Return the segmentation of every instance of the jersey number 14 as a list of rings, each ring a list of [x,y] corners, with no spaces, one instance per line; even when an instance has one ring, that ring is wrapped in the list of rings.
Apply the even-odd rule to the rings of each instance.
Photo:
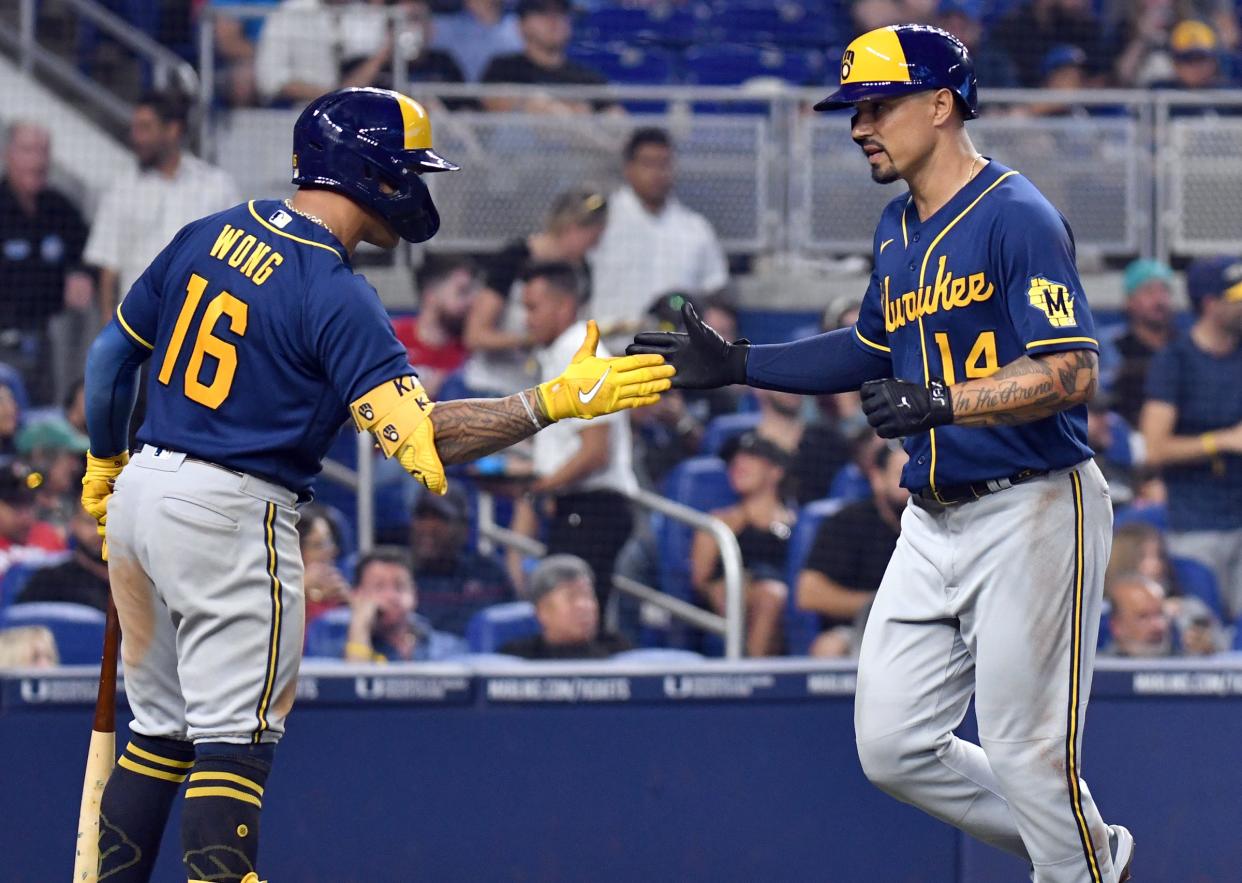
[[[198,325],[194,344],[184,376],[184,394],[191,400],[214,410],[218,408],[229,395],[237,369],[237,351],[233,344],[216,336],[212,331],[221,316],[228,316],[230,332],[244,337],[248,320],[248,305],[225,290],[211,298]],[[157,378],[165,386],[169,385],[193,318],[203,298],[208,280],[194,273],[187,284],[187,295],[179,314]],[[205,355],[211,355],[217,362],[215,373],[210,383],[203,383],[200,379]]]
[[[969,351],[964,364],[964,374],[966,379],[975,379],[989,376],[999,369],[997,354],[995,331],[987,330],[980,333]],[[945,331],[935,333],[934,337],[941,356],[944,382],[951,386],[957,382],[955,366],[948,335]]]

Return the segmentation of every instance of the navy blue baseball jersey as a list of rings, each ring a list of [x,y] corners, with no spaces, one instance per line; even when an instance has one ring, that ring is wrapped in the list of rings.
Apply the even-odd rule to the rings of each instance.
[[[1077,349],[1098,350],[1093,321],[1077,272],[1072,232],[1064,218],[1025,177],[991,161],[930,219],[920,220],[909,194],[893,200],[883,211],[874,240],[875,268],[854,330],[858,347],[890,355],[894,377],[922,384],[936,376],[951,384],[988,376],[1021,356]],[[1007,477],[1025,469],[1048,470],[1071,466],[1093,455],[1086,439],[1086,406],[1078,406],[1050,417],[1018,426],[971,428],[946,425],[904,440],[910,459],[901,482],[912,491]]]
[[[274,200],[248,202],[185,226],[132,287],[117,311],[117,320],[131,340],[151,351],[146,415],[137,440],[269,479],[304,495],[338,429],[349,417],[347,404],[383,382],[414,373],[375,290],[352,270],[346,248],[323,228],[291,212]]]

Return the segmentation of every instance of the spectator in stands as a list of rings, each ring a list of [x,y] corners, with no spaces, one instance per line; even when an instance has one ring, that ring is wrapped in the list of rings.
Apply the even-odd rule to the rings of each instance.
[[[497,56],[522,53],[523,41],[519,31],[517,15],[506,13],[504,0],[464,0],[459,12],[435,17],[435,34],[432,45],[453,55],[467,80],[471,82],[478,82],[492,60]]]
[[[608,205],[603,193],[587,188],[574,188],[557,196],[550,207],[544,229],[508,242],[499,252],[481,261],[484,276],[483,287],[473,298],[466,320],[463,338],[466,348],[473,354],[465,368],[466,385],[474,392],[501,395],[513,393],[529,384],[529,353],[532,341],[521,317],[520,300],[514,296],[521,272],[531,262],[563,262],[571,265],[583,276],[582,283],[589,292],[592,283],[585,256],[599,242],[607,217]]]
[[[1222,257],[1197,261],[1188,269],[1187,286],[1197,319],[1192,327],[1153,358],[1140,423],[1150,466],[1162,468],[1168,494],[1169,548],[1173,554],[1200,560],[1214,569],[1227,612],[1232,618],[1242,612],[1242,396],[1237,391],[1242,388],[1242,259]]]
[[[979,0],[941,0],[935,24],[957,37],[966,45],[974,62],[978,79],[993,88],[1012,88],[1019,85],[1016,66],[1007,52],[993,41],[984,38],[983,3]]]
[[[1124,440],[1117,437],[1119,433],[1126,433],[1130,438],[1128,446],[1133,459],[1137,442],[1141,449],[1141,436],[1135,431],[1115,426],[1112,408],[1112,395],[1100,390],[1087,404],[1087,441],[1094,453],[1094,460],[1104,474],[1109,486],[1110,495],[1115,507],[1130,505],[1135,496],[1137,476],[1133,460],[1121,462],[1113,457],[1113,453]]]
[[[611,331],[624,323],[637,323],[654,297],[672,291],[700,294],[716,292],[728,282],[728,267],[725,254],[710,223],[701,215],[684,206],[674,197],[674,145],[667,131],[657,128],[638,128],[630,135],[623,152],[625,185],[610,198],[610,220],[592,259],[595,281],[590,314]]]
[[[1109,375],[1108,390],[1112,393],[1113,409],[1125,419],[1130,426],[1136,426],[1145,396],[1144,388],[1150,363],[1156,353],[1168,345],[1175,329],[1172,288],[1173,272],[1165,263],[1151,259],[1138,259],[1126,266],[1123,283],[1127,323],[1118,333],[1102,342],[1102,373]]]
[[[781,488],[789,462],[789,455],[784,449],[755,433],[747,433],[732,441],[723,453],[728,463],[728,481],[740,500],[736,504],[710,513],[724,522],[737,537],[743,565],[747,631],[746,648],[748,656],[757,657],[779,654],[783,641],[781,626],[788,590],[785,579],[787,547],[796,515],[782,499]],[[696,591],[714,611],[723,614],[726,608],[724,574],[718,546],[710,533],[701,530],[695,535],[691,553],[691,581]]]
[[[227,103],[237,107],[255,104],[258,96],[255,79],[255,57],[257,41],[264,22],[263,18],[239,17],[226,7],[242,5],[273,7],[273,0],[209,0],[212,7],[225,6],[224,10],[213,10],[212,23],[219,74],[217,78],[217,85]]]
[[[810,652],[812,656],[833,657],[855,655],[862,635],[862,627],[899,537],[901,516],[910,494],[900,485],[901,473],[908,459],[903,449],[885,444],[877,447],[866,471],[873,492],[870,498],[850,504],[822,522],[797,582],[796,599],[799,608],[820,615],[823,630],[812,645]]]
[[[464,83],[463,73],[452,55],[433,46],[434,25],[428,0],[397,0],[389,4],[398,13],[387,25],[378,47],[372,52],[369,47],[358,47],[353,55],[345,55],[341,62],[341,81],[348,85],[363,85],[404,90],[407,83]],[[394,57],[398,52],[405,61],[403,82],[393,83]]]
[[[17,603],[54,602],[66,602],[87,605],[106,612],[110,590],[107,565],[102,557],[103,541],[94,518],[79,507],[69,525],[69,534],[72,539],[71,556],[66,562],[39,569],[32,575],[17,599]]]
[[[459,638],[436,631],[416,613],[418,602],[417,588],[406,558],[401,552],[379,549],[364,556],[358,561],[344,656],[345,660],[363,662],[411,661],[434,661],[465,652],[464,642]]]
[[[89,446],[89,439],[60,420],[54,418],[27,424],[18,435],[17,444],[18,454],[45,478],[37,490],[35,517],[65,531],[80,509],[81,478],[85,470],[85,455]]]
[[[21,460],[10,460],[0,465],[0,575],[6,570],[10,564],[45,557],[46,552],[63,552],[66,545],[61,534],[52,526],[35,518],[35,504],[37,491],[44,479],[43,475],[33,470]]]
[[[85,411],[85,387],[84,380],[80,378],[68,389],[63,401],[63,418],[70,427],[77,432],[85,435],[87,431]]]
[[[574,552],[586,560],[593,570],[602,602],[610,590],[614,559],[632,530],[632,515],[626,494],[638,489],[632,465],[632,440],[629,417],[625,412],[588,421],[564,421],[542,430],[533,440],[533,467],[536,478],[528,487],[528,497],[515,513],[515,528],[534,536],[536,504],[548,520],[546,541],[549,553]],[[583,300],[580,275],[572,265],[561,263],[532,264],[523,275],[523,297],[531,339],[535,343],[541,381],[550,379],[573,357],[587,333],[586,322],[578,317]]]
[[[1102,656],[1145,658],[1171,656],[1173,652],[1171,621],[1163,606],[1163,593],[1159,585],[1136,573],[1117,579],[1110,588],[1111,609],[1109,616],[1110,643],[1100,651]]]
[[[410,526],[409,539],[419,586],[420,612],[437,630],[463,636],[471,616],[479,610],[493,604],[514,600],[513,588],[503,567],[494,557],[480,554],[467,546],[470,526],[469,501],[459,489],[451,488],[446,495],[422,493],[415,505]]]
[[[1065,43],[1054,45],[1045,53],[1040,66],[1040,88],[1048,90],[1079,90],[1088,87],[1087,53],[1077,45]],[[1041,102],[1020,107],[1018,111],[1024,115],[1039,117],[1062,117],[1086,111],[1071,105],[1059,102]]]
[[[754,394],[759,406],[760,418],[756,431],[759,435],[773,442],[790,454],[797,452],[806,424],[803,415],[803,396],[796,394],[755,388]]]
[[[63,310],[85,311],[93,307],[94,281],[80,266],[88,229],[77,207],[68,198],[48,185],[51,157],[51,137],[46,127],[20,120],[9,125],[4,144],[4,176],[0,183],[0,361],[14,365],[22,374],[29,395],[36,405],[52,401],[49,320]]]
[[[0,458],[6,460],[16,454],[16,441],[20,423],[20,408],[12,389],[6,384],[0,381]]]
[[[1215,31],[1206,23],[1196,20],[1183,20],[1174,27],[1169,38],[1172,62],[1172,78],[1155,81],[1152,88],[1195,90],[1222,88],[1228,85],[1221,69],[1221,45]]]
[[[519,29],[523,43],[523,51],[494,57],[488,65],[481,78],[484,83],[544,85],[603,85],[607,80],[596,71],[568,59],[566,53],[572,35],[571,8],[569,0],[519,0],[517,7]],[[498,111],[522,110],[528,113],[543,113],[560,115],[591,112],[591,102],[568,101],[550,95],[542,94],[528,99],[499,98],[487,99],[484,103],[489,110]]]
[[[0,630],[0,670],[23,668],[55,668],[59,663],[59,657],[54,636],[50,630],[44,626],[22,626]]]
[[[416,370],[429,395],[435,399],[445,378],[462,367],[468,355],[463,339],[467,316],[482,285],[476,265],[469,258],[428,255],[416,274],[419,310],[417,316],[393,319],[394,332],[407,350],[409,362]]]
[[[872,30],[906,21],[906,11],[899,0],[852,0],[850,7],[850,15],[854,34],[865,33]]]
[[[534,604],[541,631],[537,635],[508,642],[501,649],[502,653],[533,660],[605,658],[632,648],[623,636],[600,632],[599,604],[592,571],[588,563],[581,558],[570,554],[556,554],[541,560],[532,572],[525,595]]]
[[[264,102],[287,103],[299,107],[322,94],[338,87],[370,85],[380,69],[391,62],[393,37],[385,11],[379,3],[355,3],[348,0],[284,0],[268,18],[257,45],[255,67],[257,91]]]
[[[1168,75],[1172,71],[1167,49],[1175,10],[1170,0],[1143,0],[1139,2],[1121,4],[1122,20],[1115,25],[1121,48],[1115,64],[1115,82],[1124,87],[1145,86]]]
[[[1059,44],[1069,44],[1079,47],[1085,54],[1090,78],[1094,81],[1107,71],[1111,73],[1112,61],[1101,25],[1087,0],[1027,0],[1003,18],[994,28],[989,38],[1005,51],[1017,66],[1021,86],[1038,87],[1042,81],[1042,67],[1049,51]]]
[[[304,570],[304,588],[306,608],[305,622],[309,623],[324,612],[348,604],[350,599],[349,583],[337,564],[340,551],[338,534],[332,519],[324,507],[313,503],[302,507],[297,527]]]
[[[176,94],[147,93],[134,108],[129,135],[139,170],[133,175],[123,175],[104,196],[90,229],[83,260],[100,268],[99,304],[106,322],[135,281],[185,224],[241,202],[235,183],[225,172],[202,161],[184,150],[189,109],[186,101]]]

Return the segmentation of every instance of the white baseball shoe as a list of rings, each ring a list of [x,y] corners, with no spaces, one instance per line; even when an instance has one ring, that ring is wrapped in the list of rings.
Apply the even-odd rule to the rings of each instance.
[[[1108,829],[1109,835],[1109,844],[1113,867],[1116,873],[1117,883],[1124,883],[1132,879],[1131,868],[1135,845],[1135,840],[1128,829],[1120,825],[1110,825]]]

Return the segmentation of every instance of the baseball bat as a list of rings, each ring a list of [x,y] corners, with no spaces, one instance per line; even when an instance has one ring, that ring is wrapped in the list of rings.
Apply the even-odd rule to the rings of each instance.
[[[120,629],[115,605],[109,596],[99,685],[80,806],[72,883],[98,883],[100,810],[103,791],[115,763],[115,709]]]

